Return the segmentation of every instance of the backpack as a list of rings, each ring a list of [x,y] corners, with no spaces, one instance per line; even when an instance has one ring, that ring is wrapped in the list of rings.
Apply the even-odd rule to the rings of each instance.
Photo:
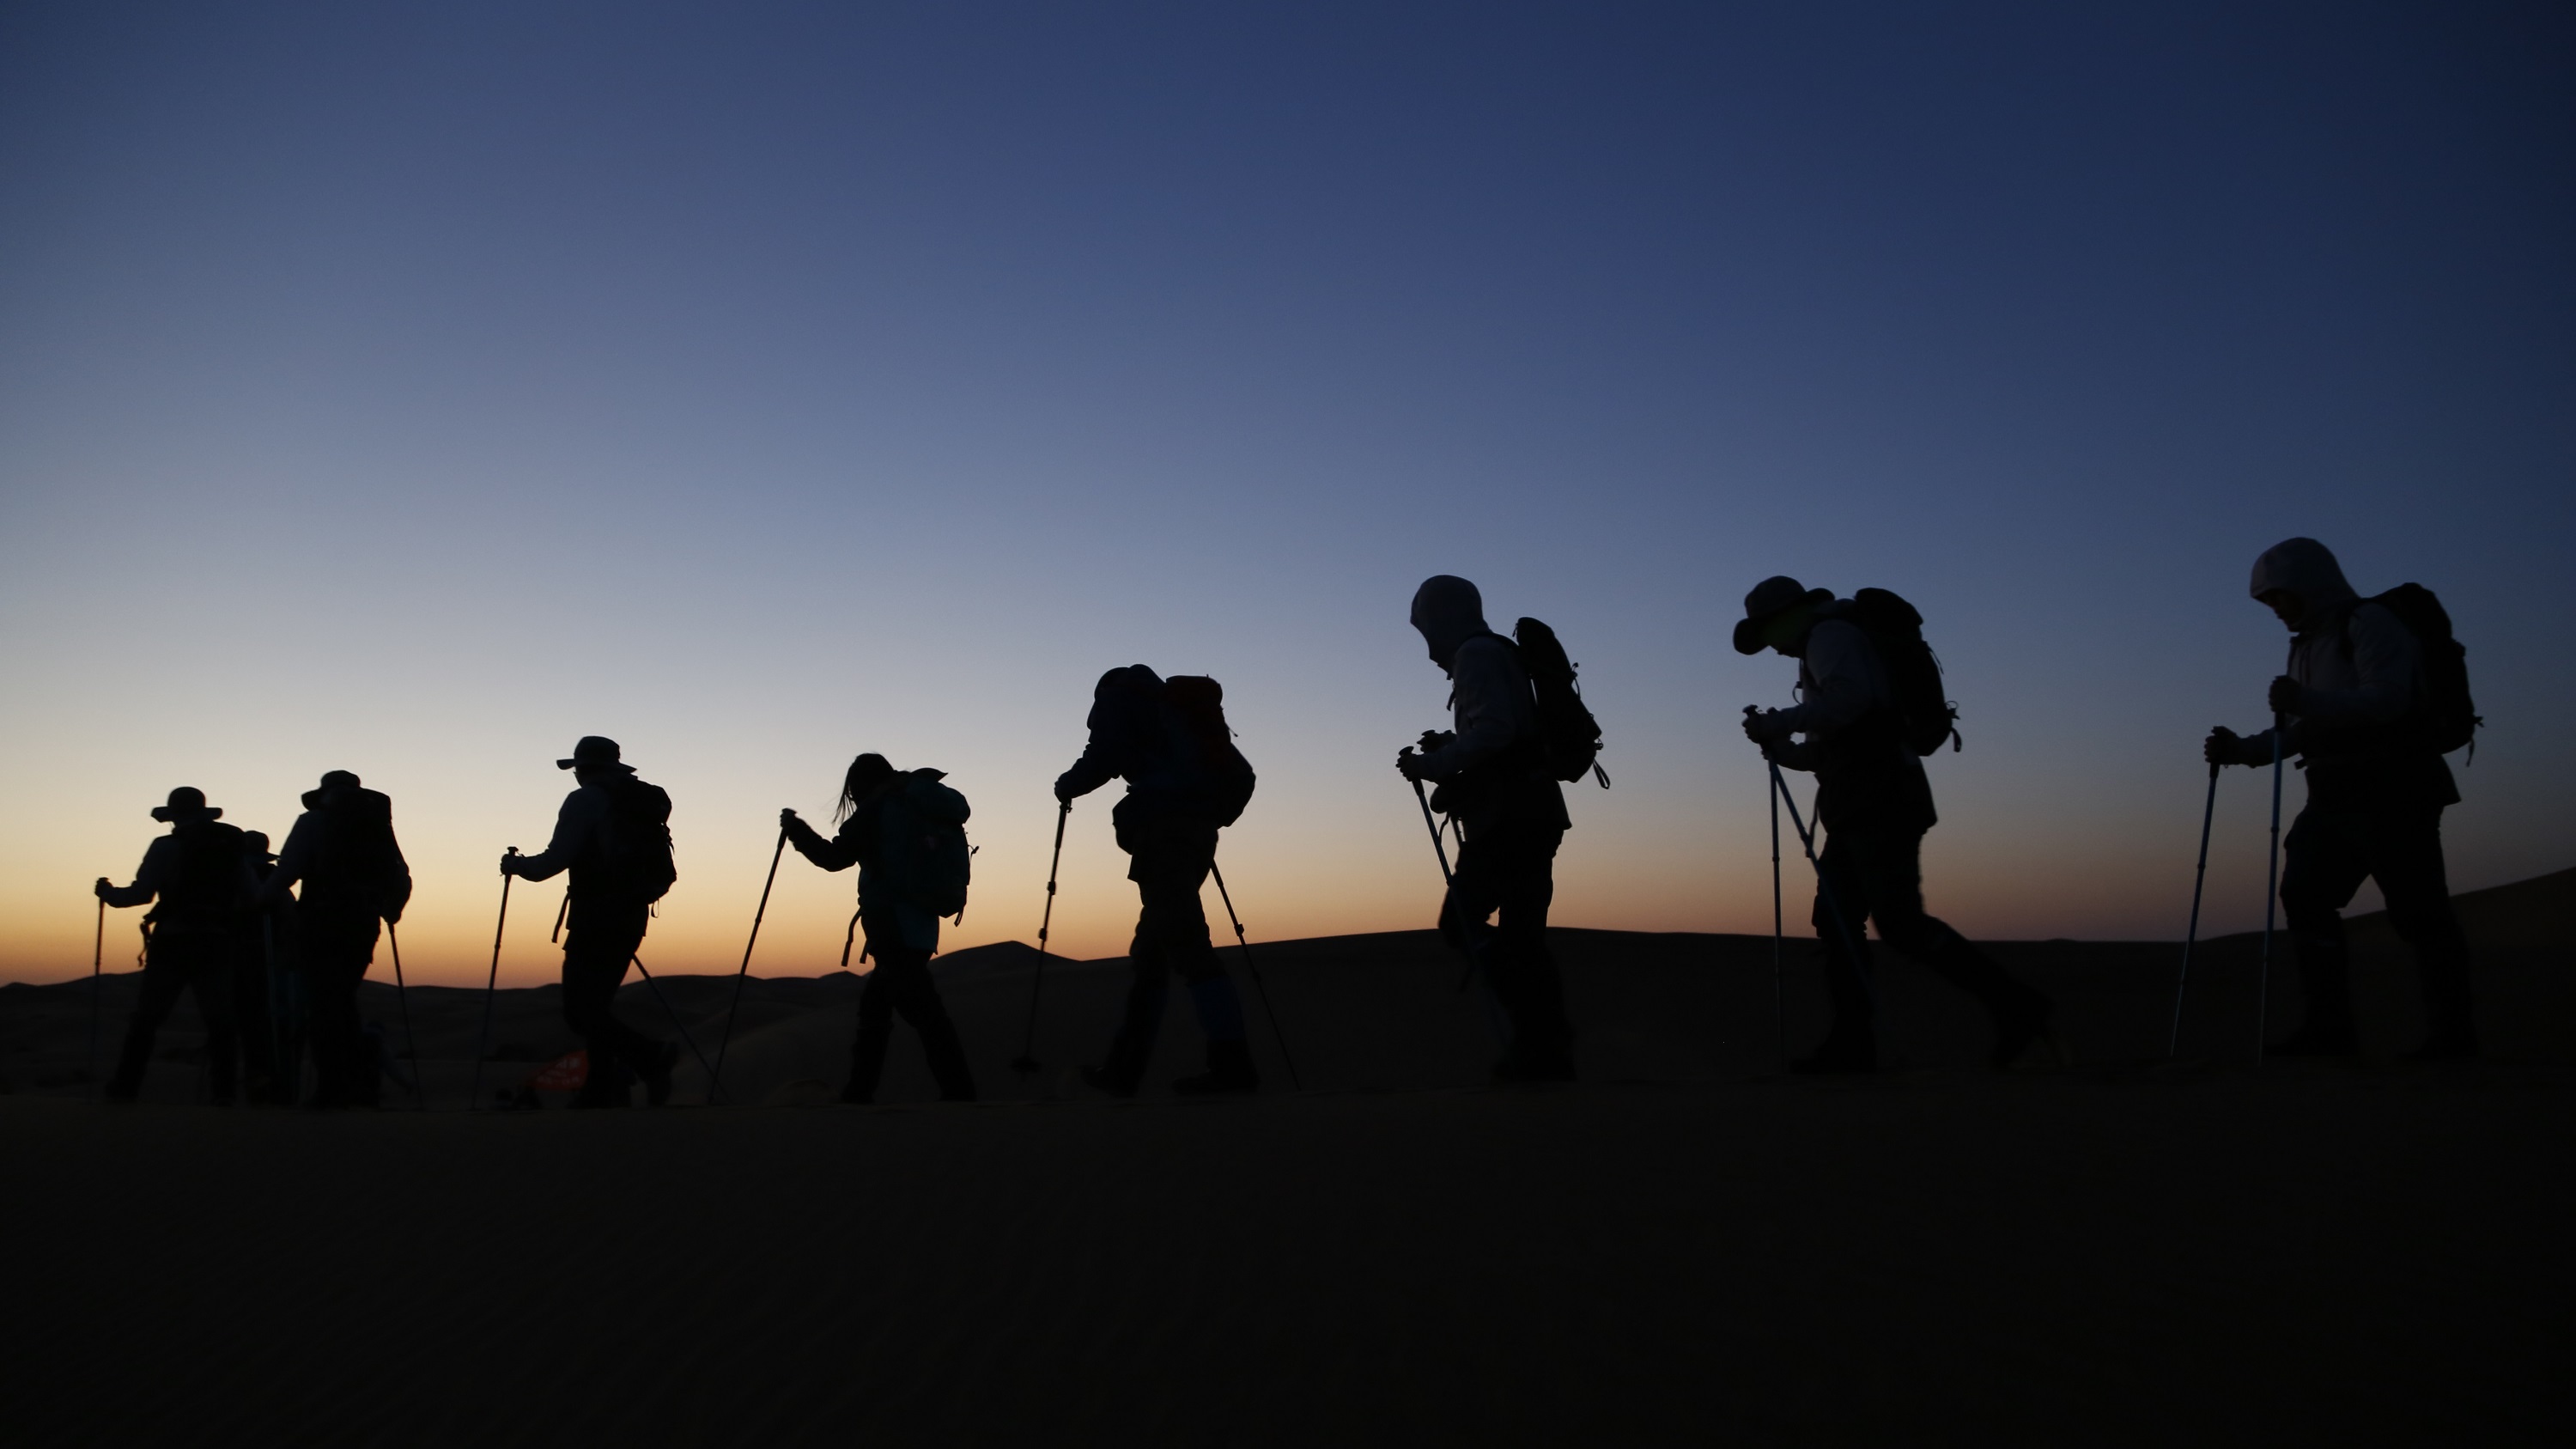
[[[1947,699],[1939,660],[1922,635],[1922,617],[1912,605],[1889,590],[1866,588],[1857,590],[1840,615],[1863,630],[1873,645],[1886,672],[1903,741],[1918,756],[1932,755],[1947,741],[1955,752],[1964,745],[1956,726],[1958,707]]]
[[[1580,696],[1576,667],[1551,628],[1537,619],[1524,617],[1517,621],[1513,641],[1515,653],[1531,683],[1544,765],[1551,777],[1564,782],[1578,782],[1590,773],[1605,790],[1611,781],[1597,761],[1602,745],[1602,729]]]
[[[936,916],[961,918],[966,905],[973,852],[962,827],[972,810],[962,793],[941,783],[943,772],[933,769],[914,770],[896,805],[905,815],[906,834],[892,861],[898,891]]]
[[[1247,806],[1256,785],[1255,772],[1233,742],[1233,734],[1222,710],[1222,686],[1210,676],[1175,676],[1164,682],[1164,700],[1179,721],[1185,750],[1193,747],[1196,758],[1188,763],[1200,782],[1200,792],[1220,827],[1233,825]]]
[[[2397,617],[2419,643],[2424,686],[2410,722],[2438,755],[2468,747],[2473,762],[2475,732],[2483,723],[2471,696],[2463,646],[2454,638],[2452,621],[2434,593],[2417,583],[2407,583],[2361,602],[2380,604]],[[2348,656],[2351,647],[2348,629],[2343,636],[2343,648]]]
[[[370,915],[400,910],[409,897],[409,878],[391,826],[389,798],[377,791],[352,789],[336,802],[317,807],[318,846],[306,871],[306,899],[334,906],[361,907]]]
[[[649,904],[662,898],[677,880],[672,837],[668,827],[673,802],[664,790],[627,774],[607,782],[611,805],[599,837],[599,868],[613,893],[632,901]]]

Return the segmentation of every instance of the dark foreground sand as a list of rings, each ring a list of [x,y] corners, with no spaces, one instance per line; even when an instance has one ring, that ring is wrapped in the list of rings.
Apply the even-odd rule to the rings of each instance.
[[[0,1346],[0,1443],[551,1444],[957,1443],[2562,1444],[2576,1438],[2576,972],[2560,936],[2576,872],[2466,897],[2491,1060],[2463,1069],[2394,1065],[2416,1030],[2409,973],[2375,924],[2360,932],[2365,1065],[2251,1067],[2254,942],[2231,938],[2203,953],[2177,1065],[2166,1065],[2174,948],[2034,942],[1999,949],[2060,999],[2071,1065],[1987,1073],[1977,1013],[1918,972],[1891,963],[1881,978],[1892,1072],[1857,1083],[1782,1078],[1767,940],[1561,932],[1585,1084],[1568,1090],[1478,1091],[1489,1040],[1451,960],[1423,934],[1278,944],[1261,958],[1309,1092],[1288,1097],[1276,1043],[1255,1027],[1271,1096],[1181,1105],[1161,1085],[1193,1064],[1195,1032],[1177,1010],[1145,1100],[1111,1104],[1070,1080],[1106,1037],[1124,979],[1114,962],[1050,970],[1036,1076],[1011,1074],[1030,977],[1020,949],[960,953],[941,973],[992,1105],[936,1107],[905,1029],[878,1109],[808,1108],[841,1073],[857,983],[841,976],[752,982],[719,1109],[466,1114],[479,994],[413,992],[431,1110],[329,1115],[201,1108],[184,1009],[138,1108],[83,1101],[87,984],[1,990],[0,1233],[12,1247]],[[567,1043],[549,989],[502,993],[485,1091]],[[1812,947],[1793,947],[1780,1004],[1793,1047],[1823,1025]],[[711,1048],[732,983],[704,976],[664,982],[674,1012]],[[658,1032],[671,1020],[639,985],[621,1009]],[[395,1024],[391,990],[370,989],[368,1015]],[[2296,987],[2274,980],[2276,1031]]]
[[[1245,1102],[347,1117],[0,1100],[9,1153],[7,1443],[453,1444],[2186,1443],[2564,1443],[2573,1430],[2569,1134],[2576,1079],[2555,1066],[2453,1072],[2176,1070],[2003,1076],[1930,1072],[1863,1083],[1327,1095]]]

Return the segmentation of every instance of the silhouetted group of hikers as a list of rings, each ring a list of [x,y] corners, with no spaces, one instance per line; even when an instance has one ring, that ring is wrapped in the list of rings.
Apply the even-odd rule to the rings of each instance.
[[[2361,598],[2324,545],[2299,537],[2262,554],[2250,590],[2293,631],[2288,667],[2268,691],[2274,727],[2249,737],[2216,728],[2203,746],[2209,767],[2300,765],[2309,797],[2287,837],[2278,893],[2296,950],[2306,1009],[2274,1054],[2356,1053],[2341,912],[2367,878],[2380,882],[2395,930],[2417,954],[2429,1027],[2419,1057],[2475,1055],[2468,948],[2449,901],[2440,836],[2441,812],[2460,797],[2443,755],[2468,743],[2476,725],[2461,649],[2437,600],[2415,584]],[[1919,855],[1937,814],[1922,759],[1959,738],[1918,613],[1895,594],[1867,588],[1846,599],[1775,576],[1749,592],[1733,646],[1797,660],[1797,704],[1744,715],[1816,870],[1812,923],[1824,950],[1833,1024],[1795,1072],[1868,1073],[1878,1060],[1868,932],[1974,997],[1992,1017],[1994,1066],[2012,1066],[2051,1030],[2052,1003],[1923,908]],[[143,988],[107,1096],[134,1098],[161,1020],[193,988],[206,1026],[214,1100],[290,1101],[308,1043],[321,1107],[375,1105],[380,1070],[354,1004],[382,924],[398,923],[411,888],[385,796],[341,770],[324,776],[277,856],[185,787],[152,814],[170,823],[128,887],[97,882],[106,906],[151,904]],[[1599,727],[1575,687],[1575,669],[1547,625],[1523,618],[1509,639],[1490,628],[1474,584],[1443,574],[1417,590],[1410,621],[1451,683],[1451,725],[1398,752],[1397,769],[1416,789],[1447,882],[1438,927],[1484,985],[1501,1026],[1494,1078],[1511,1084],[1571,1080],[1574,1035],[1547,935],[1555,856],[1571,823],[1561,786],[1601,772]],[[1222,831],[1241,816],[1256,786],[1211,678],[1161,677],[1142,664],[1109,670],[1094,687],[1085,751],[1054,783],[1060,815],[1113,779],[1127,786],[1111,817],[1140,899],[1124,1013],[1088,1085],[1130,1097],[1146,1073],[1177,976],[1205,1040],[1204,1070],[1174,1081],[1181,1094],[1249,1093],[1259,1086],[1240,997],[1215,952],[1201,899]],[[831,838],[783,809],[782,840],[825,871],[855,866],[866,975],[844,1101],[873,1101],[896,1015],[917,1031],[944,1100],[976,1097],[966,1053],[929,972],[943,918],[963,911],[969,875],[968,802],[936,769],[903,770],[869,752],[848,767]],[[667,1102],[680,1050],[619,1020],[613,1002],[674,872],[667,793],[638,779],[612,740],[588,736],[559,765],[576,779],[544,852],[501,857],[504,876],[539,881],[568,870],[562,1009],[591,1063],[579,1106]],[[1820,851],[1777,772],[1812,772]]]

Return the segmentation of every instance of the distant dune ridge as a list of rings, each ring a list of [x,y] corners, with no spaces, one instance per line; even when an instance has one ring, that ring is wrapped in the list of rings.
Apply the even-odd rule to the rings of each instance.
[[[1552,935],[1565,970],[1580,1067],[1588,1079],[1679,1084],[1737,1080],[1777,1069],[1782,1025],[1790,1051],[1804,1051],[1823,1031],[1826,1011],[1817,946],[1804,932],[1787,939],[1775,1022],[1771,938],[1557,929]],[[1428,930],[1254,944],[1255,958],[1307,1088],[1340,1092],[1481,1084],[1493,1045],[1479,994],[1459,991],[1460,963]],[[1070,1072],[1104,1050],[1125,986],[1124,958],[1048,963],[1034,1054],[1047,1070],[1024,1080],[1007,1068],[1020,1051],[1035,949],[1006,941],[938,957],[933,965],[987,1098],[1082,1096]],[[2479,1011],[2490,1054],[2506,1060],[2576,1060],[2576,959],[2558,924],[2576,916],[2576,869],[2456,898],[2478,956]],[[2079,1064],[2139,1063],[2164,1057],[2180,943],[1993,942],[2000,959],[2059,998],[2062,1036]],[[755,977],[744,986],[725,1069],[727,1101],[806,1100],[844,1078],[861,977],[837,972],[820,977]],[[0,988],[0,1073],[15,1091],[79,1092],[89,1036],[88,982]],[[1972,1065],[1987,1045],[1975,1005],[1888,951],[1879,951],[1883,1039],[1893,1068]],[[2238,934],[2201,943],[2182,1021],[2182,1054],[2222,1062],[2252,1055],[2259,934]],[[2354,918],[2356,1000],[2366,1049],[2382,1057],[2409,1050],[2420,1030],[2410,957],[2376,913]],[[409,1002],[432,1106],[465,1105],[484,993],[466,988],[417,987]],[[486,1095],[580,1045],[561,1023],[557,986],[499,991],[483,1078]],[[735,983],[730,976],[656,976],[657,987],[631,977],[619,1009],[651,1035],[672,1036],[674,1012],[705,1057],[715,1057]],[[166,1026],[146,1099],[183,1102],[195,1096],[202,1037],[189,1003]],[[1244,989],[1257,1059],[1271,1089],[1287,1087],[1285,1064],[1239,950],[1227,943],[1221,955]],[[881,1099],[893,1103],[935,1097],[910,1029],[898,1026]],[[1145,1091],[1199,1067],[1197,1031],[1185,1012],[1173,1012]],[[2294,965],[2279,942],[2269,1006],[2275,1035],[2299,1009]],[[362,1007],[401,1053],[402,1018],[390,983],[371,978]],[[137,979],[132,972],[107,977],[102,1052],[111,1051]],[[707,1073],[684,1059],[676,1100],[704,1101]]]

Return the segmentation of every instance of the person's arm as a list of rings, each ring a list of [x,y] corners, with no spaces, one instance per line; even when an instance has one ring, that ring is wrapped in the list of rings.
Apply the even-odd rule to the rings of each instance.
[[[1858,626],[1842,620],[1830,619],[1818,622],[1810,632],[1804,661],[1807,684],[1801,702],[1771,716],[1782,729],[1810,735],[1851,725],[1881,703],[1877,665],[1866,636]]]
[[[1420,777],[1439,782],[1450,781],[1469,769],[1505,754],[1518,741],[1521,725],[1520,694],[1526,693],[1525,677],[1500,639],[1479,637],[1461,644],[1453,657],[1453,681],[1458,729],[1455,740],[1421,760]]]
[[[1134,754],[1132,738],[1135,732],[1135,722],[1127,717],[1133,710],[1123,701],[1104,700],[1094,709],[1085,750],[1077,760],[1055,783],[1054,792],[1059,801],[1067,802],[1096,790],[1124,773]]]
[[[782,825],[790,841],[803,857],[826,871],[840,872],[859,862],[860,850],[856,832],[861,815],[854,815],[842,825],[832,839],[826,840],[809,824],[791,812],[782,812]]]
[[[309,811],[300,815],[290,829],[287,839],[280,851],[277,863],[259,889],[258,900],[265,906],[288,900],[288,888],[300,881],[309,867],[320,829],[315,813]]]
[[[2366,603],[2353,611],[2345,627],[2358,684],[2347,689],[2300,688],[2296,704],[2296,717],[2322,724],[2389,724],[2404,718],[2414,701],[2420,670],[2420,647],[2412,632],[2385,606]]]
[[[528,881],[542,881],[564,870],[579,857],[606,816],[607,792],[585,786],[570,793],[560,809],[556,826],[547,848],[536,855],[517,857],[513,873]]]
[[[126,908],[148,904],[154,899],[166,878],[171,844],[170,837],[165,836],[153,841],[139,865],[134,881],[130,886],[118,887],[106,883],[103,877],[96,891],[97,897],[111,907]]]

